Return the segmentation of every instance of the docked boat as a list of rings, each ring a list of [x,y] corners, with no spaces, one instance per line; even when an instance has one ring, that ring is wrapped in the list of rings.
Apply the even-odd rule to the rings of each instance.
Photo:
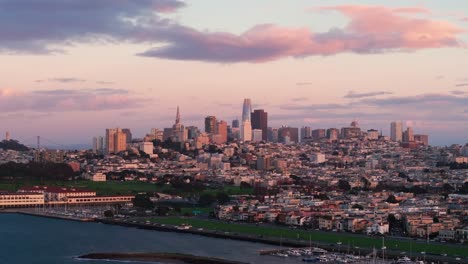
[[[302,261],[304,262],[313,263],[321,261],[318,259],[320,258],[312,257],[305,257],[307,258],[303,258]]]

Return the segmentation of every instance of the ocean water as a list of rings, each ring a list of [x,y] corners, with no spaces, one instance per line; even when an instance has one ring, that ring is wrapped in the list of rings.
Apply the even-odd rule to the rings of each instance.
[[[212,238],[194,235],[146,230],[95,223],[85,223],[14,214],[0,214],[0,264],[76,264],[123,263],[118,261],[79,260],[74,257],[84,254],[95,252],[174,252],[221,258],[252,263],[301,263],[300,259],[287,259],[271,256],[259,256],[258,251],[262,249],[271,249],[273,246],[256,243]]]

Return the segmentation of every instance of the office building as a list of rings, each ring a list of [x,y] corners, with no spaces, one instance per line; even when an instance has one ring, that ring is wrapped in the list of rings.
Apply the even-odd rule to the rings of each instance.
[[[278,136],[279,142],[287,144],[293,143],[297,143],[299,140],[299,128],[285,127],[284,126],[278,129]]]
[[[395,121],[391,123],[390,129],[391,135],[390,137],[392,141],[397,142],[401,142],[403,138],[402,136],[403,132],[403,128],[402,123],[401,121],[397,122],[398,121]]]
[[[216,134],[220,136],[220,139],[218,144],[223,144],[227,142],[228,136],[228,126],[226,121],[220,120],[217,124],[217,129]]]
[[[278,130],[277,128],[273,128],[269,127],[268,130],[268,141],[271,142],[275,143],[279,142],[279,135]]]
[[[414,141],[415,141],[421,144],[426,146],[429,145],[429,136],[427,135],[417,134],[415,135],[414,136]]]
[[[217,132],[217,127],[216,129],[217,124],[217,120],[215,116],[209,116],[205,118],[205,132],[211,134],[216,134]]]
[[[408,130],[404,131],[403,136],[403,142],[412,142],[414,141],[414,137],[413,128],[411,127],[407,127],[407,129]]]
[[[263,140],[263,131],[260,129],[253,129],[252,132],[252,141],[255,142],[259,142]]]
[[[109,154],[116,154],[122,151],[125,151],[126,149],[127,142],[126,138],[126,134],[119,128],[115,128],[117,129],[106,129],[106,153]]]
[[[311,127],[305,126],[307,127],[302,127],[300,131],[300,136],[301,142],[304,142],[304,139],[310,139],[312,136],[312,131]]]
[[[340,132],[339,129],[335,128],[330,128],[328,129],[327,130],[327,138],[332,141],[337,140],[338,140],[339,136],[340,136]]]
[[[232,121],[232,128],[240,128],[240,123],[238,119],[236,119]]]
[[[250,120],[246,120],[242,122],[241,133],[241,140],[245,142],[247,141],[251,141],[252,139],[252,129]]]
[[[318,140],[326,137],[326,130],[324,129],[314,129],[316,130],[312,130],[311,135],[312,135],[312,139],[314,140]]]
[[[379,132],[377,130],[371,129],[367,131],[367,138],[370,140],[378,140],[379,138]]]
[[[251,121],[252,106],[251,99],[245,98],[243,104],[242,121],[243,122],[248,120],[250,123]]]
[[[262,109],[255,109],[251,114],[251,119],[252,129],[258,129],[262,130],[262,140],[267,141],[268,137],[267,138],[268,128],[268,113],[266,112]]]
[[[181,124],[181,120],[179,106],[177,106],[177,110],[175,123],[173,126],[172,130],[173,134],[172,139],[173,137],[173,142],[177,142],[181,143],[186,141],[188,137],[187,132],[187,131],[183,125]]]
[[[132,142],[132,134],[130,129],[126,128],[122,129],[122,132],[126,134],[126,143],[129,144]]]

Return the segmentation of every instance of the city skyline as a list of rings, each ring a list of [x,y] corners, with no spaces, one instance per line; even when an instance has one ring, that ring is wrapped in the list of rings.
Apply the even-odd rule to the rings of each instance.
[[[389,123],[396,120],[407,122],[417,131],[431,135],[431,143],[436,145],[463,144],[467,143],[468,113],[468,76],[464,70],[468,67],[466,51],[468,20],[468,4],[455,1],[360,1],[359,5],[340,0],[311,2],[303,0],[290,3],[279,1],[245,1],[205,3],[192,1],[152,0],[111,5],[109,1],[83,1],[80,5],[54,0],[42,5],[30,0],[19,4],[10,0],[0,0],[0,35],[0,52],[2,79],[0,83],[0,132],[9,131],[14,139],[28,139],[40,135],[64,144],[89,144],[90,139],[110,127],[129,127],[138,138],[154,127],[172,127],[177,104],[181,107],[183,123],[203,128],[204,117],[211,115],[228,122],[242,116],[242,98],[252,98],[252,109],[263,109],[268,112],[269,126],[325,128],[346,126],[356,118],[364,129],[376,129],[390,135]],[[90,20],[83,24],[71,18],[91,13]],[[140,19],[131,26],[121,15],[132,20]],[[5,14],[15,14],[14,18]]]

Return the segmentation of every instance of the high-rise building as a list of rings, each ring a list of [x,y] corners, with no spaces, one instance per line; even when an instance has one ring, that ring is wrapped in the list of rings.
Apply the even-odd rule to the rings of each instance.
[[[92,149],[94,153],[97,153],[98,151],[98,139],[97,137],[93,137],[92,144]]]
[[[126,150],[127,141],[126,140],[126,134],[119,128],[115,128],[117,129],[106,129],[106,153],[109,154],[115,154],[120,152]]]
[[[278,129],[278,134],[279,142],[286,143],[286,144],[293,143],[297,143],[299,139],[299,130],[298,128],[286,127],[282,127]]]
[[[177,106],[177,110],[175,124],[174,124],[172,129],[173,135],[173,141],[176,142],[185,142],[187,139],[187,131],[180,121],[181,121],[180,115],[179,106]]]
[[[205,132],[211,134],[216,134],[217,132],[217,127],[216,129],[217,121],[217,120],[215,116],[209,116],[205,118]]]
[[[188,135],[188,139],[195,139],[200,133],[200,129],[199,131],[198,127],[194,126],[188,126],[190,127],[186,127]]]
[[[379,133],[378,131],[374,129],[371,129],[367,131],[367,138],[371,140],[375,140],[379,139]]]
[[[268,128],[268,113],[266,112],[262,109],[255,109],[251,114],[251,119],[252,129],[258,129],[262,130],[262,140],[267,141],[268,137],[267,138]]]
[[[411,127],[407,127],[407,129],[403,134],[403,142],[412,142],[414,141],[414,137],[413,128]]]
[[[342,138],[348,139],[351,138],[355,138],[361,136],[361,130],[357,121],[355,120],[351,122],[350,127],[343,127],[340,134]]]
[[[429,144],[429,136],[427,135],[417,134],[415,135],[414,136],[414,141],[415,141],[422,144],[426,146]]]
[[[340,132],[339,134],[339,129],[335,128],[331,128],[327,129],[327,138],[330,140],[335,141],[333,140],[338,140],[339,136]]]
[[[312,130],[311,135],[312,133],[312,139],[316,140],[321,139],[326,137],[326,130],[324,129],[314,129],[316,130]]]
[[[269,142],[273,142],[275,143],[279,142],[279,135],[278,130],[277,128],[273,128],[269,127],[268,130],[268,140]]]
[[[305,126],[300,129],[300,141],[303,142],[304,142],[304,139],[308,139],[312,137],[312,131],[311,127]]]
[[[395,121],[393,122],[391,122],[390,130],[391,134],[391,140],[397,142],[401,142],[403,138],[402,139],[403,129],[402,123],[400,120],[399,122]]]
[[[253,129],[252,132],[252,141],[255,142],[259,142],[263,140],[263,131],[260,129]]]
[[[228,126],[226,121],[220,120],[217,124],[217,132],[216,134],[220,135],[220,139],[221,143],[219,144],[223,144],[227,142],[228,136]]]
[[[10,134],[7,130],[5,138],[6,141],[10,141]]]
[[[251,141],[252,139],[252,127],[250,121],[251,120],[246,120],[242,122],[241,133],[241,140],[245,142],[247,141]]]
[[[130,129],[126,128],[122,129],[122,132],[126,134],[126,143],[129,144],[132,142],[132,134]]]
[[[245,98],[243,104],[242,121],[243,122],[247,120],[250,122],[251,122],[251,118],[252,106],[251,99]]]
[[[171,139],[173,134],[173,128],[164,128],[163,133],[163,141],[165,141]]]
[[[236,119],[232,121],[232,128],[240,128],[240,123],[238,119]]]
[[[98,153],[103,154],[105,149],[105,146],[104,137],[100,136],[97,139],[97,149]]]

